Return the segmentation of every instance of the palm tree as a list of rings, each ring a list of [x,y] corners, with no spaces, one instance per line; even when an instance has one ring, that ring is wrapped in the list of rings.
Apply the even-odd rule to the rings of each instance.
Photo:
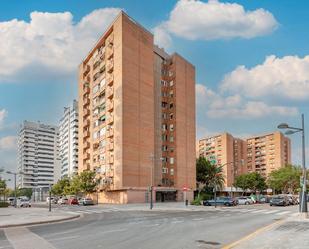
[[[196,162],[196,166],[197,182],[199,191],[200,193],[201,187],[201,186],[210,188],[214,189],[222,189],[223,185],[224,185],[225,179],[223,173],[223,167],[218,165],[212,164],[204,157],[199,157]]]

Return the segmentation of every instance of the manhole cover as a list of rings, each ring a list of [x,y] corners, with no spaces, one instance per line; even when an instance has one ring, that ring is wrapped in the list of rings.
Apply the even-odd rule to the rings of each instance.
[[[220,243],[218,242],[210,241],[200,240],[196,240],[196,242],[207,245],[220,245]]]

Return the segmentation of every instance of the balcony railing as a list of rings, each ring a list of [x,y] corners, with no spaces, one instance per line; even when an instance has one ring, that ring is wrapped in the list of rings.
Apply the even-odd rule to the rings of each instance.
[[[83,116],[86,117],[90,115],[90,110],[85,108],[84,108],[83,112]]]
[[[109,124],[109,125],[113,124],[114,120],[114,116],[111,114],[110,113],[107,117],[107,124]]]
[[[84,64],[84,71],[83,76],[85,77],[90,71],[90,65],[86,64],[85,66]]]
[[[114,134],[113,129],[109,129],[111,130],[107,131],[106,136],[109,138],[113,137]]]
[[[112,112],[114,108],[114,102],[111,100],[110,99],[107,103],[107,110],[110,112]]]
[[[112,98],[114,93],[113,92],[113,87],[108,87],[106,93],[107,91],[107,98]]]
[[[114,79],[113,74],[109,74],[107,77],[107,82],[108,86],[112,86],[114,81]]]

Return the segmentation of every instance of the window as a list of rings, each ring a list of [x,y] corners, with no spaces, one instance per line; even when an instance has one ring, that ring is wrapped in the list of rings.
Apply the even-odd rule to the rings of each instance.
[[[163,167],[162,169],[162,173],[166,174],[167,172],[168,174],[168,168]]]
[[[174,152],[174,147],[170,147],[169,151],[170,149],[170,152]]]
[[[164,108],[166,108],[168,104],[166,102],[162,102],[161,106]]]
[[[170,103],[169,106],[170,110],[171,109],[174,107],[173,103]]]
[[[93,135],[93,139],[97,139],[98,136],[97,132],[94,132]]]
[[[170,170],[170,175],[174,175],[174,169],[172,167]]]
[[[173,91],[172,89],[169,93],[170,97],[173,97],[174,95]]]
[[[167,119],[167,114],[166,113],[162,113],[162,119]]]
[[[165,145],[163,146],[162,147],[162,151],[168,151],[168,147]]]
[[[169,127],[170,131],[174,131],[174,125],[172,124],[171,123]]]
[[[167,141],[167,135],[162,135],[162,141]]]
[[[106,82],[106,80],[107,79],[103,78],[100,83],[100,86],[101,88],[105,86]]]
[[[174,164],[174,158],[172,156],[170,159],[170,164]]]
[[[165,131],[167,130],[167,124],[162,124],[162,130]]]
[[[98,92],[99,88],[99,85],[98,84],[93,87],[93,92],[94,94]]]
[[[172,120],[174,116],[172,112],[170,115],[170,120]]]
[[[105,135],[106,131],[106,128],[104,126],[100,131],[100,136],[101,136]]]
[[[174,138],[173,135],[171,135],[169,140],[171,141],[169,142],[174,142]]]

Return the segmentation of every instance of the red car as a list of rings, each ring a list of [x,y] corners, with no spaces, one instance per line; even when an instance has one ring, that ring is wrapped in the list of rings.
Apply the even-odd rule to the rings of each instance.
[[[76,198],[71,198],[68,200],[68,204],[71,205],[78,205],[78,199]]]

